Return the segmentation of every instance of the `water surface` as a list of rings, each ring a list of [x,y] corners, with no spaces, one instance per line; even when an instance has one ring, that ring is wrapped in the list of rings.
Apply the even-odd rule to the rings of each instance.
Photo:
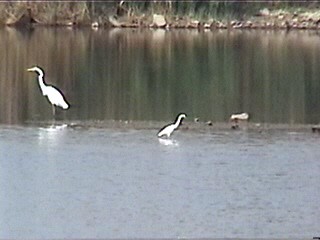
[[[189,116],[217,122],[225,122],[232,113],[245,111],[250,113],[253,122],[284,123],[318,123],[320,118],[318,110],[320,99],[320,67],[320,40],[316,31],[200,31],[178,30],[172,31],[160,30],[118,29],[94,31],[90,29],[46,28],[39,27],[30,31],[25,31],[8,28],[0,28],[0,53],[2,57],[0,61],[0,123],[12,124],[52,119],[51,107],[42,95],[37,85],[35,73],[26,72],[27,67],[39,65],[45,69],[47,83],[56,85],[63,91],[71,105],[71,109],[59,115],[58,119],[95,120],[169,120],[175,117],[178,112],[187,112]]]
[[[318,175],[320,168],[319,136],[305,131],[290,131],[272,130],[260,132],[254,130],[240,131],[222,130],[202,132],[183,129],[176,133],[172,140],[158,140],[154,129],[95,128],[83,129],[75,129],[65,125],[44,126],[1,127],[0,136],[0,182],[1,186],[0,195],[0,238],[114,238],[205,238],[302,238],[309,239],[318,234],[320,222],[319,213],[320,181]]]

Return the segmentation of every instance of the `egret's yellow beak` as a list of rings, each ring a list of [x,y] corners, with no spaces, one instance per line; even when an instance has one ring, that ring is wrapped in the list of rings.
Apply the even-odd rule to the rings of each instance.
[[[29,72],[34,70],[32,69],[34,68],[30,68],[26,70]]]

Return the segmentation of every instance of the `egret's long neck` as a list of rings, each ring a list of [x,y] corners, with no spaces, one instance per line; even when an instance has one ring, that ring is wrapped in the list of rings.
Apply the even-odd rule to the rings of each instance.
[[[44,96],[45,94],[45,90],[46,86],[44,82],[43,77],[44,76],[43,73],[39,73],[38,80],[39,85]]]
[[[179,116],[177,120],[174,124],[174,127],[177,128],[180,124],[183,118],[183,116]]]

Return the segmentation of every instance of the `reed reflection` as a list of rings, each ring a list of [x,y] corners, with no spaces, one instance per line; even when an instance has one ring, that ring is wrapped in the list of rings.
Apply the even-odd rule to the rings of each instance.
[[[301,123],[317,123],[320,118],[320,114],[315,111],[320,101],[320,84],[319,79],[320,46],[318,36],[312,32],[225,31],[205,32],[182,30],[169,31],[161,30],[124,30],[118,29],[91,31],[90,29],[38,28],[28,32],[23,32],[10,28],[2,28],[0,36],[0,54],[4,57],[0,58],[0,122],[10,124],[28,121],[51,119],[51,109],[42,97],[35,79],[24,70],[31,65],[39,65],[46,69],[46,82],[60,87],[70,102],[71,107],[68,113],[59,116],[63,119],[94,120],[169,120],[178,112],[185,111],[190,116],[199,117],[204,120],[226,121],[232,112],[249,112],[254,122]]]

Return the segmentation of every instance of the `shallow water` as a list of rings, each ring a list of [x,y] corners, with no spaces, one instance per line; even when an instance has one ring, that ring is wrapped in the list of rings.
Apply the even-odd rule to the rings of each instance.
[[[156,137],[156,128],[74,128],[69,125],[34,125],[19,126],[0,126],[0,238],[27,238],[31,239],[48,238],[193,238],[311,238],[319,233],[320,220],[319,215],[320,181],[319,177],[320,163],[319,136],[308,131],[269,130],[259,131],[252,129],[236,131],[215,129],[208,131],[201,131],[184,128],[174,134],[173,139],[159,141]]]

